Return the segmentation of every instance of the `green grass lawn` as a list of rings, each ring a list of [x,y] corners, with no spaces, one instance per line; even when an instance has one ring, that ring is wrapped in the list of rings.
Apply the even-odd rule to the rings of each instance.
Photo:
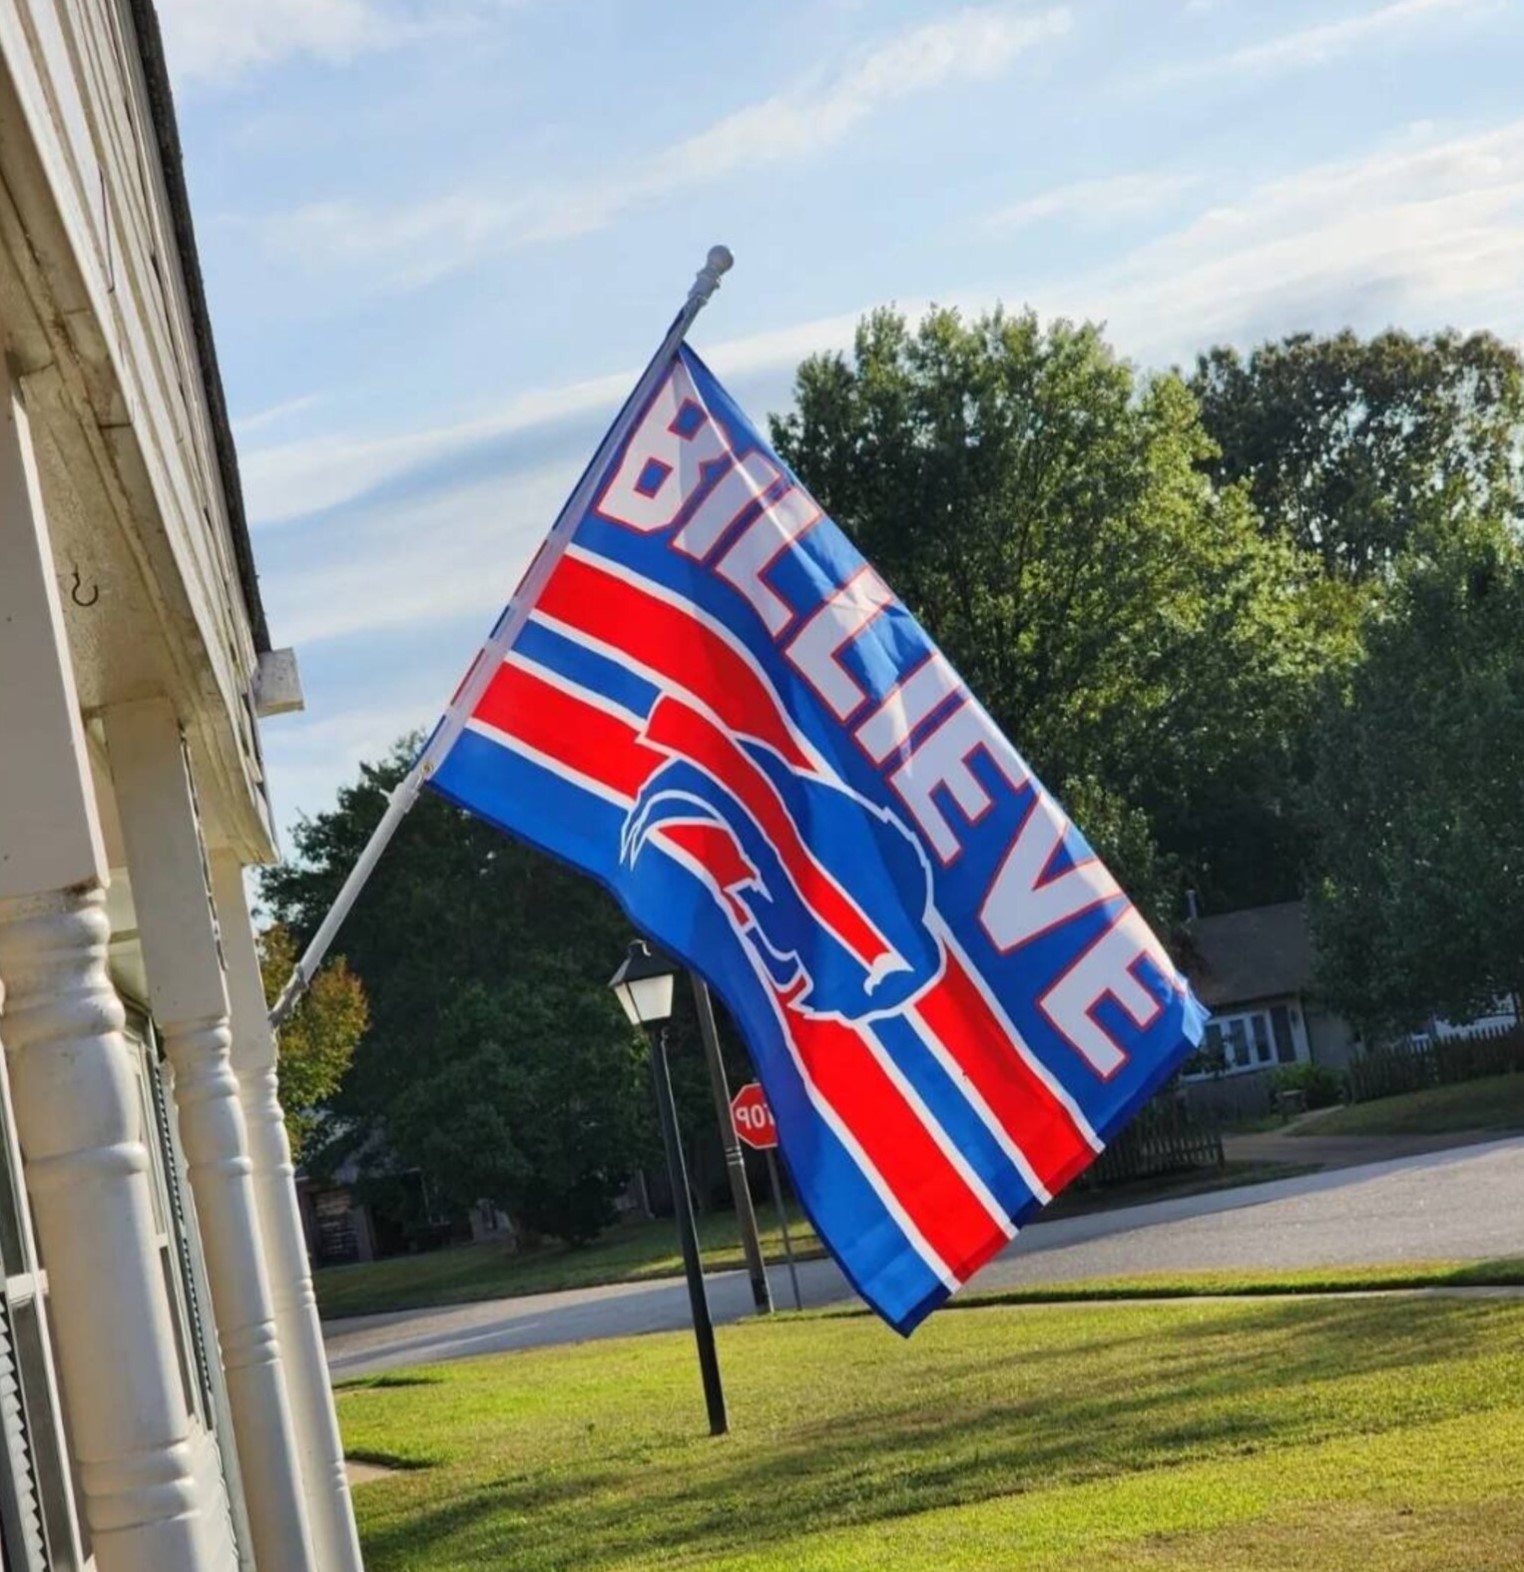
[[[671,1276],[682,1272],[672,1220],[620,1225],[589,1246],[574,1250],[554,1244],[516,1256],[497,1244],[470,1245],[358,1265],[326,1268],[314,1274],[320,1313],[328,1319]],[[1317,1166],[1240,1162],[1213,1169],[1087,1191],[1072,1188],[1056,1201],[1050,1212],[1063,1215],[1290,1177]],[[725,1211],[697,1219],[706,1270],[738,1268],[744,1264],[733,1214]],[[773,1277],[773,1293],[779,1303],[790,1302],[776,1211],[770,1205],[758,1211],[764,1254],[781,1272]],[[790,1211],[790,1229],[797,1257],[811,1260],[824,1252],[801,1214]]]
[[[728,1572],[999,1569],[1182,1572],[1378,1572],[1391,1568],[1460,1572],[1518,1569],[1524,1534],[1524,1299],[1472,1297],[1299,1298],[980,1308],[936,1316],[907,1343],[862,1313],[792,1316],[719,1329],[733,1433],[718,1442],[707,1438],[690,1337],[671,1334],[487,1358],[390,1376],[340,1390],[340,1417],[351,1452],[409,1468],[354,1489],[370,1572],[715,1568]]]
[[[1475,1080],[1333,1109],[1298,1122],[1290,1134],[1310,1136],[1332,1135],[1437,1134],[1456,1132],[1524,1130],[1524,1074],[1511,1074]]]

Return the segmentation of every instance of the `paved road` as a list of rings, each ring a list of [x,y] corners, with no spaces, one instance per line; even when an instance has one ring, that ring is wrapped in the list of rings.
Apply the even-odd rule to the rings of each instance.
[[[1148,1271],[1248,1267],[1282,1268],[1444,1258],[1480,1259],[1524,1253],[1524,1136],[1197,1196],[1034,1224],[975,1280],[982,1289]],[[331,1371],[339,1378],[482,1353],[676,1328],[687,1325],[686,1297],[681,1281],[663,1280],[336,1321],[325,1326]],[[752,1309],[745,1274],[727,1271],[708,1278],[712,1312],[718,1321],[738,1320]],[[852,1292],[832,1262],[803,1262],[799,1273],[806,1305],[818,1306],[848,1298]],[[775,1274],[774,1295],[787,1295],[786,1273]]]

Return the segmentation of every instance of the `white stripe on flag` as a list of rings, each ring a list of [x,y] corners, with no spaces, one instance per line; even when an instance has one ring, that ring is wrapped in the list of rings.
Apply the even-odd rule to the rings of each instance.
[[[1005,1011],[977,967],[973,964],[945,921],[936,913],[933,925],[951,955],[956,958],[991,1012],[1007,1034],[1016,1051],[1071,1117],[1077,1130],[1094,1151],[1099,1152],[1105,1148],[1075,1100],[1053,1073],[1032,1050]]]

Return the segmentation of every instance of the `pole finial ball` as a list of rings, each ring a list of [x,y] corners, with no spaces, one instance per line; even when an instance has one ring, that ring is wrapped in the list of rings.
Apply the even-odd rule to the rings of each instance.
[[[705,264],[696,275],[689,296],[689,310],[695,314],[713,295],[719,286],[722,275],[733,266],[733,256],[727,247],[718,244],[709,250]]]

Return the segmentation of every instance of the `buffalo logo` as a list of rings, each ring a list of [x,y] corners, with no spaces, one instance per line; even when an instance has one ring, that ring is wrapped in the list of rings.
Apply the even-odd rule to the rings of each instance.
[[[732,925],[791,1009],[854,1023],[902,1010],[940,976],[943,950],[930,925],[932,891],[930,867],[918,842],[893,814],[818,774],[795,768],[764,743],[721,731],[680,701],[665,696],[656,704],[641,741],[669,756],[644,782],[628,814],[621,837],[621,864],[631,869],[657,834],[703,866]]]

